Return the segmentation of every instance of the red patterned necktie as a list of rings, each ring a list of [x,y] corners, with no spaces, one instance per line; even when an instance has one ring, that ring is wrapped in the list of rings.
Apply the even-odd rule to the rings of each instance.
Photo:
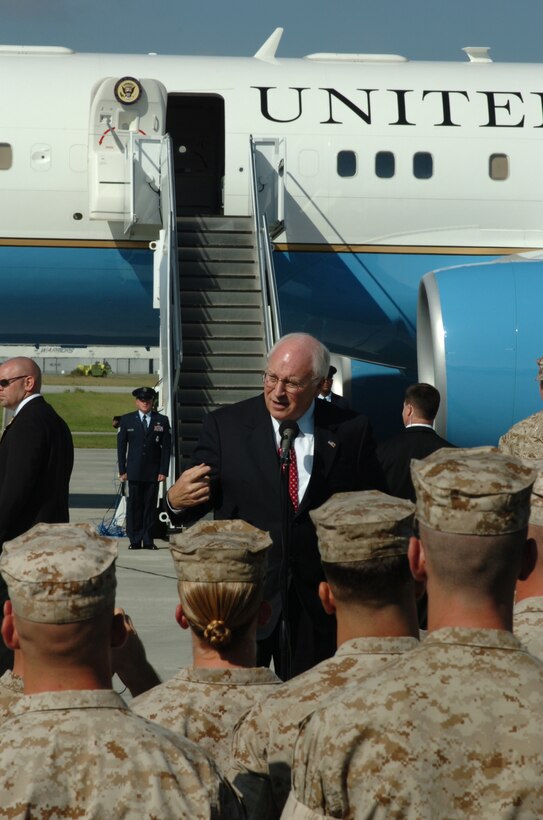
[[[299,507],[298,498],[298,473],[295,449],[293,445],[290,450],[289,486],[289,495],[294,511],[297,512]],[[286,470],[286,464],[283,465],[283,470]],[[279,448],[279,455],[281,455],[281,448]]]

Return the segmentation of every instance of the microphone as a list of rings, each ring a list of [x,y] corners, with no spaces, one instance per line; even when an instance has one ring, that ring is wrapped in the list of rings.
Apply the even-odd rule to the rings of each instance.
[[[290,421],[286,420],[281,423],[279,427],[279,432],[281,437],[280,444],[280,461],[282,465],[289,463],[290,458],[289,455],[291,449],[294,445],[294,440],[299,432],[299,427],[296,421]]]

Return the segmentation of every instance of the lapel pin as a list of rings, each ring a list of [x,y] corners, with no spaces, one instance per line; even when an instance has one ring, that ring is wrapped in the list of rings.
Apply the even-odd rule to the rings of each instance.
[[[335,449],[336,446],[336,442],[329,440],[328,441],[328,445]]]

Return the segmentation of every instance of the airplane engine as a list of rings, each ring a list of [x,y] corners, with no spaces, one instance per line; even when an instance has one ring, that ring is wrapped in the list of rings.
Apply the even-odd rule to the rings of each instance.
[[[543,408],[535,379],[537,358],[543,355],[543,337],[540,314],[543,294],[543,257],[541,252],[499,258],[495,261],[457,266],[431,272],[424,276],[419,287],[417,330],[418,377],[420,381],[434,384],[441,393],[441,406],[436,422],[436,431],[458,446],[497,444],[498,439],[513,423]]]

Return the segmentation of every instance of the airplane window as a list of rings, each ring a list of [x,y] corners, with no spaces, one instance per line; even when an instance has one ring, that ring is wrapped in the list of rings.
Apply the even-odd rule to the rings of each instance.
[[[504,154],[494,154],[490,156],[489,163],[489,175],[492,180],[506,180],[509,176],[509,157]]]
[[[348,150],[344,150],[337,153],[337,172],[340,177],[350,177],[355,176],[357,169],[357,158],[355,152]]]
[[[0,170],[8,170],[12,165],[13,158],[12,145],[5,143],[0,143]]]
[[[375,173],[380,178],[390,178],[394,176],[395,172],[395,157],[392,152],[384,151],[376,153],[375,160]]]
[[[433,173],[433,158],[431,154],[427,152],[418,152],[414,154],[413,161],[413,170],[414,176],[418,179],[428,179],[432,177]]]

